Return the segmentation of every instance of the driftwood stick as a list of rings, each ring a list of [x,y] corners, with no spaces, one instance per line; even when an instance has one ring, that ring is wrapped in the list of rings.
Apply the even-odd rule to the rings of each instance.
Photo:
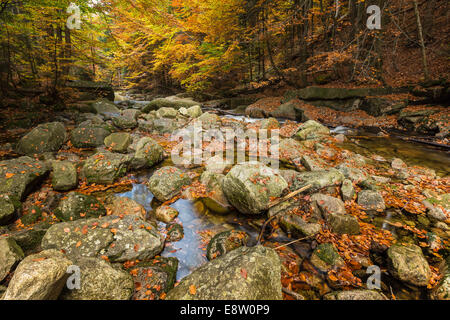
[[[269,205],[269,209],[274,207],[275,206],[292,198],[304,191],[308,190],[312,187],[311,185],[307,185],[307,186],[301,188],[289,194],[282,198],[278,199],[274,201]],[[264,231],[266,227],[281,211],[279,212],[268,219],[266,221],[263,225],[257,240],[257,243],[260,244]]]
[[[306,237],[298,239],[297,239],[288,243],[281,245],[275,248],[274,249],[274,250],[281,249],[279,248],[285,247],[298,242],[309,239],[314,237],[316,235],[311,235]]]
[[[308,185],[304,187],[302,187],[302,188],[290,193],[284,197],[279,199],[275,200],[269,204],[269,209],[274,207],[279,204],[288,200],[305,191],[309,190],[312,186],[313,185]]]
[[[286,294],[291,296],[297,300],[305,300],[305,298],[301,295],[286,288],[282,287],[282,291]]]

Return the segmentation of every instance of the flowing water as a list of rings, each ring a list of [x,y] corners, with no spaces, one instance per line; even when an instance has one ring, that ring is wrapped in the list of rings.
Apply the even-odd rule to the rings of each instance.
[[[180,212],[176,222],[184,226],[184,237],[181,241],[168,243],[161,255],[167,257],[175,257],[179,259],[179,267],[177,275],[178,280],[190,274],[193,270],[207,262],[206,255],[206,239],[219,232],[232,229],[244,231],[250,234],[250,240],[248,245],[254,245],[263,224],[265,217],[248,217],[235,212],[225,215],[220,215],[209,211],[200,200],[194,201],[181,199],[169,205]],[[439,176],[449,176],[450,164],[450,157],[449,152],[441,149],[413,142],[408,142],[392,137],[378,137],[365,132],[360,132],[356,134],[344,127],[333,128],[332,133],[343,133],[347,135],[348,140],[342,147],[366,156],[376,154],[383,157],[388,161],[395,157],[401,158],[410,166],[417,165],[434,169]],[[147,188],[146,183],[154,171],[159,167],[170,164],[165,163],[144,173],[139,173],[134,177],[137,182],[130,191],[118,194],[119,196],[128,197],[143,205],[150,214],[160,205],[153,197],[152,193]],[[386,216],[378,217],[378,220],[373,222],[381,228],[392,229],[388,222],[399,217],[388,211]],[[227,115],[225,117],[248,122],[253,122],[259,120],[240,116]],[[405,291],[404,294],[405,298],[418,298]],[[289,242],[288,238],[279,237],[275,240]],[[160,223],[160,227],[164,232],[165,224]],[[421,295],[420,291],[414,294]]]

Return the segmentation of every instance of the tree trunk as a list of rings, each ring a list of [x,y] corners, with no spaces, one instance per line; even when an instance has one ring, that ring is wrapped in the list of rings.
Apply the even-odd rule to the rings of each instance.
[[[426,51],[423,36],[423,32],[418,6],[417,0],[414,0],[414,8],[416,19],[418,30],[418,34],[421,48],[422,56],[422,60],[423,64],[425,81],[429,80],[429,74],[427,62]]]

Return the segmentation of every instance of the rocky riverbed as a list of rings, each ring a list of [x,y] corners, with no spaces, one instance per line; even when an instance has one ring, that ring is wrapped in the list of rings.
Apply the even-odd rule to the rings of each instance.
[[[168,97],[142,103],[127,99],[116,103],[106,100],[80,102],[69,112],[61,113],[55,121],[41,124],[14,141],[2,144],[0,167],[0,294],[3,299],[256,299],[449,299],[450,181],[448,177],[448,154],[430,149],[421,150],[440,154],[422,166],[414,155],[403,156],[404,148],[396,142],[390,153],[388,141],[381,151],[356,135],[351,136],[336,132],[314,120],[280,122],[274,118],[251,121],[222,116],[202,110],[202,104],[186,97]],[[251,148],[244,148],[244,158],[226,162],[219,154],[226,151],[225,138],[206,141],[181,155],[181,161],[174,161],[172,152],[180,143],[170,138],[177,130],[193,126],[203,134],[212,129],[225,133],[227,129],[244,133],[251,129],[270,147],[277,147],[280,166],[276,169],[268,161],[277,158],[276,154],[255,154]],[[69,286],[74,268],[80,271],[79,288]],[[373,281],[371,269],[378,272],[379,286],[369,286]]]

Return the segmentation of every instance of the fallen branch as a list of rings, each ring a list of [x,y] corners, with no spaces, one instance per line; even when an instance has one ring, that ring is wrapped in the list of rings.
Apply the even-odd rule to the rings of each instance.
[[[295,240],[285,244],[279,246],[273,249],[275,250],[285,247],[298,242],[309,239],[314,237],[316,235],[311,235],[309,236]]]
[[[288,200],[294,197],[302,192],[309,190],[312,186],[313,185],[308,185],[304,187],[302,187],[302,188],[290,193],[284,197],[276,200],[269,204],[269,209],[274,207],[279,204]]]
[[[289,194],[282,198],[278,199],[274,201],[270,204],[268,209],[272,208],[277,205],[288,200],[305,191],[310,189],[312,187],[311,185],[307,185],[307,186],[301,188]],[[266,221],[263,225],[259,234],[257,244],[260,244],[264,231],[266,227],[274,218],[278,216],[278,214],[282,212],[283,211],[280,211],[268,219]]]
[[[305,300],[305,298],[301,295],[297,293],[283,287],[282,290],[284,293],[291,296],[297,300]]]

